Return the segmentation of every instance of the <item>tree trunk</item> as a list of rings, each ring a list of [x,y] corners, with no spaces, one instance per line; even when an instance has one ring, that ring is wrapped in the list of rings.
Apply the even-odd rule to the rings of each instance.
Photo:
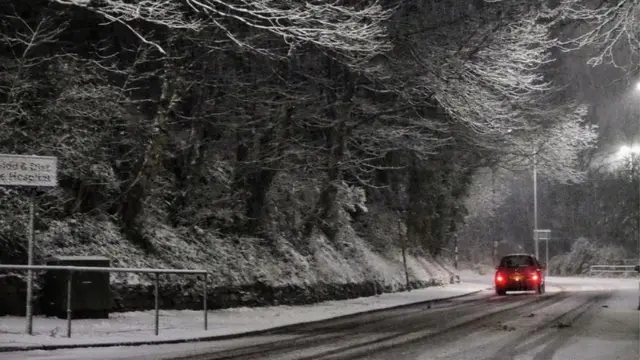
[[[329,132],[326,185],[321,193],[317,206],[315,223],[329,238],[334,239],[339,230],[339,210],[337,202],[342,174],[342,164],[347,146],[347,142],[351,129],[347,126],[350,116],[355,87],[353,76],[347,68],[338,65],[330,57],[327,61],[327,69],[329,78],[333,79],[335,84],[343,89],[343,95],[339,98],[334,89],[327,89],[327,103],[330,104],[327,116],[332,124]],[[338,78],[342,75],[342,81]]]
[[[174,112],[181,99],[176,87],[180,81],[173,76],[178,72],[171,60],[165,58],[161,90],[156,111],[151,128],[151,136],[148,141],[142,158],[137,167],[136,176],[127,183],[124,192],[125,199],[121,204],[119,212],[125,234],[134,242],[147,250],[151,250],[151,243],[143,237],[140,219],[144,210],[144,205],[151,191],[153,182],[156,176],[161,172],[163,156],[168,140],[168,125],[175,116]]]

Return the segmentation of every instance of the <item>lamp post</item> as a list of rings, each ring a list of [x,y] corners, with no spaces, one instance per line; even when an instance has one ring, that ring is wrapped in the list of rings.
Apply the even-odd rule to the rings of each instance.
[[[637,160],[640,155],[640,145],[633,145],[635,146],[628,147],[632,156],[633,163],[633,174],[637,182],[638,196],[638,208],[637,231],[637,255],[640,260],[640,170],[638,166]],[[636,94],[640,92],[640,80],[635,85]],[[640,304],[639,309],[640,311]]]
[[[538,215],[537,192],[537,171],[536,156],[534,152],[533,159],[533,192],[534,200],[533,198],[534,212],[534,229],[533,233],[534,239],[535,255],[539,260],[539,241],[537,232],[538,228]]]

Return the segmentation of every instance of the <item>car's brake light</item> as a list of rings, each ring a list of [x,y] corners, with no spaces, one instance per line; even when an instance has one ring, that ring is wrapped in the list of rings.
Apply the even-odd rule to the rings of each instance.
[[[534,281],[538,281],[539,277],[537,274],[533,274],[531,277],[532,280]]]
[[[504,278],[502,274],[498,273],[495,278],[496,282],[500,283],[503,282],[504,282]]]

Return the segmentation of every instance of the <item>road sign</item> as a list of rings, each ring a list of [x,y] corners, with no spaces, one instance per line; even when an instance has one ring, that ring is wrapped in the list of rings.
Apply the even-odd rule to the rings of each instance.
[[[57,186],[57,159],[54,157],[0,154],[0,186],[20,186],[43,187],[53,187]]]
[[[538,230],[534,230],[534,236],[537,240],[541,240],[546,241],[550,240],[550,238],[551,230],[547,229],[536,229]]]
[[[34,241],[35,235],[34,231],[36,192],[36,187],[53,187],[57,186],[57,158],[53,157],[26,155],[4,154],[0,154],[0,186],[22,186],[31,187],[31,193],[29,205],[29,216],[27,258],[27,263],[30,267],[33,263]],[[32,309],[33,295],[33,277],[32,270],[28,270],[27,278],[26,305],[26,329],[28,334],[32,336],[33,324],[33,313]]]

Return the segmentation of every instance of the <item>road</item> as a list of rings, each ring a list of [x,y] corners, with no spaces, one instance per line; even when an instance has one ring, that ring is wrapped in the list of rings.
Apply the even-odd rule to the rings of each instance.
[[[284,332],[274,332],[268,335],[207,343],[151,346],[122,348],[62,350],[58,351],[0,354],[0,359],[12,360],[17,359],[67,360],[80,359],[148,359],[199,360],[246,359],[315,360],[369,359],[480,360],[484,359],[507,360],[636,360],[640,358],[640,321],[638,307],[638,288],[618,288],[592,290],[562,282],[561,290],[542,295],[522,294],[500,297],[487,292],[435,304],[421,304],[312,325],[301,325]]]

